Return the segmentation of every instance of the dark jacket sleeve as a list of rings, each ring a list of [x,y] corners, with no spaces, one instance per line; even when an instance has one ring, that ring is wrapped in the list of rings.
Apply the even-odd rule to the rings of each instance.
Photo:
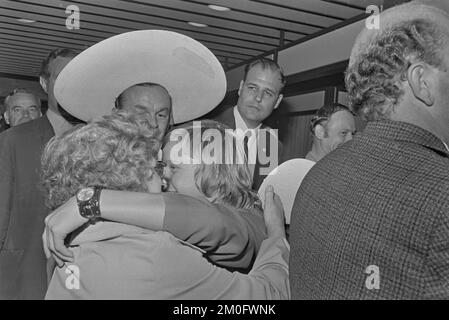
[[[279,160],[278,161],[278,165],[280,165],[284,162],[288,160],[288,155],[285,148],[284,148],[283,144],[279,139],[278,142],[278,156]]]
[[[177,237],[206,251],[206,257],[216,264],[229,268],[244,269],[250,267],[256,256],[261,243],[267,237],[263,217],[260,212],[250,212],[212,204],[184,195],[166,193],[164,197],[166,208],[163,228]]]
[[[13,174],[14,170],[14,164],[12,152],[9,141],[10,136],[9,136],[8,132],[3,132],[0,136],[0,250],[2,250],[4,244],[6,239],[10,216],[11,200],[12,193],[14,180]]]

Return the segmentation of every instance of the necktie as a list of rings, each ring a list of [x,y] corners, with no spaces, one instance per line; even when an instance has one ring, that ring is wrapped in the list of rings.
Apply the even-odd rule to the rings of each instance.
[[[249,138],[248,134],[245,134],[245,136],[243,142],[244,150],[246,158],[246,161],[248,161],[249,154],[248,147]]]

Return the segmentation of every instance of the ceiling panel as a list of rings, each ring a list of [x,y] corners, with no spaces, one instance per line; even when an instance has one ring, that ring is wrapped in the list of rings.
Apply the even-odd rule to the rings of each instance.
[[[83,0],[71,1],[49,0],[0,0],[0,73],[11,75],[37,77],[41,61],[49,51],[57,47],[65,47],[82,50],[108,37],[133,30],[152,29],[170,30],[184,34],[201,42],[213,52],[226,69],[232,68],[256,57],[265,55],[283,45],[287,45],[332,28],[365,13],[365,7],[370,4],[382,5],[383,0],[356,1],[348,0],[136,0]],[[66,28],[65,23],[67,16],[65,9],[70,4],[78,6],[80,10],[80,30],[70,30]],[[210,9],[207,5],[218,5],[228,7],[229,11],[218,11]],[[203,23],[206,27],[192,27],[188,22]],[[19,22],[21,18],[35,21],[30,23]]]

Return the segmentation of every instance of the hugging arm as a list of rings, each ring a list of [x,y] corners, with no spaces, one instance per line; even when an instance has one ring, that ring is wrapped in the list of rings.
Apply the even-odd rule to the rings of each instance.
[[[100,204],[102,219],[133,225],[156,231],[162,230],[170,232],[178,238],[188,242],[206,251],[210,260],[225,267],[240,268],[247,268],[254,258],[261,243],[265,237],[265,229],[262,217],[255,214],[242,217],[237,213],[188,196],[177,194],[152,194],[122,191],[102,190]],[[47,227],[43,236],[47,257],[51,251],[56,255],[58,264],[61,265],[62,261],[71,261],[73,254],[64,245],[63,241],[68,234],[85,223],[86,219],[80,216],[74,196],[69,201],[57,209],[47,217],[46,222]]]
[[[246,268],[250,267],[262,242],[266,237],[266,230],[262,214],[245,212],[224,206],[215,205],[187,196],[179,194],[164,194],[165,210],[165,216],[163,226],[163,230],[170,232],[178,238],[196,246],[207,252],[207,257],[218,265],[230,268]]]
[[[182,298],[187,299],[197,298],[209,299],[290,299],[289,271],[288,267],[289,261],[289,246],[285,238],[284,221],[282,204],[278,196],[274,194],[272,186],[268,186],[265,195],[265,201],[264,222],[267,227],[268,238],[263,241],[252,269],[247,275],[237,272],[231,272],[225,269],[212,265],[204,259],[194,256],[191,252],[177,248],[177,250],[164,250],[159,258],[166,259],[167,263],[161,263],[162,266],[169,266],[161,271],[169,275],[168,280],[174,285],[169,287],[179,287],[181,283],[184,288],[177,290],[177,293],[191,293],[193,296],[169,296],[170,299]],[[172,264],[177,259],[188,261],[189,269],[181,264]],[[165,280],[163,287],[167,287]]]

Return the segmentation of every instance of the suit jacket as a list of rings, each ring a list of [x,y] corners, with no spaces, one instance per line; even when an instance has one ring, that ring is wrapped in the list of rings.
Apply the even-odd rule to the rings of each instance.
[[[43,117],[9,129],[0,134],[0,299],[41,299],[45,296],[46,284],[46,261],[42,246],[42,235],[44,228],[44,218],[49,213],[44,204],[44,196],[39,188],[40,172],[40,158],[44,146],[55,133],[47,117]]]
[[[272,135],[267,134],[264,141],[258,138],[258,153],[256,158],[256,162],[254,171],[252,188],[257,191],[262,183],[264,179],[270,171],[279,165],[283,162],[283,147],[281,142],[277,138]],[[233,111],[233,107],[227,108],[213,119],[217,121],[226,125],[235,130],[236,126],[235,119]],[[271,166],[269,164],[261,163],[259,156],[259,152],[262,150],[263,154],[270,155],[271,149],[277,145],[278,150],[277,165]],[[269,129],[271,128],[263,124],[260,129]]]
[[[0,115],[0,133],[8,129],[9,127],[6,123],[3,117],[3,115]]]
[[[407,123],[392,121],[369,122],[364,132],[320,160],[309,172],[303,181],[297,194],[293,209],[290,230],[291,249],[290,278],[293,299],[398,299],[449,298],[449,165],[448,152],[440,139],[424,129]]]

